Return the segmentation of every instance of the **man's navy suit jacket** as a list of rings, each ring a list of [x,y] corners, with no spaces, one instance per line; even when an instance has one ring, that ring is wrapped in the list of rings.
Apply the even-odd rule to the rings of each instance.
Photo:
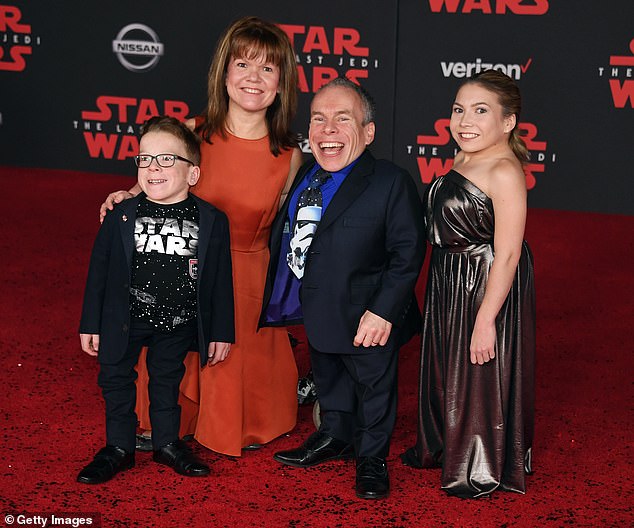
[[[311,346],[320,352],[345,354],[368,353],[371,349],[353,346],[353,341],[361,316],[367,310],[393,323],[393,329],[387,347],[398,348],[420,330],[421,316],[414,294],[414,289],[425,255],[422,205],[413,180],[407,172],[387,160],[377,160],[366,150],[339,188],[321,218],[308,252],[300,295],[305,330]],[[265,326],[267,304],[270,299],[280,255],[282,234],[288,215],[288,199],[274,220],[269,247],[271,254],[260,325]],[[289,198],[315,161],[310,161],[301,167],[289,192]]]

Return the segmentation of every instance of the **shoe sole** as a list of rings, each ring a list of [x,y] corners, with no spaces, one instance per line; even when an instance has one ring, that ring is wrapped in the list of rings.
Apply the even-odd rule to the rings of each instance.
[[[210,475],[211,471],[209,468],[207,471],[192,473],[183,472],[179,471],[173,466],[168,463],[158,460],[154,459],[154,462],[170,468],[180,475],[188,477],[204,477]]]
[[[118,471],[113,474],[110,478],[104,479],[89,479],[78,476],[76,481],[83,484],[101,484],[109,481],[113,478],[118,474],[124,471],[134,468],[135,464],[134,463],[127,466],[119,468]]]
[[[378,499],[383,499],[388,497],[389,495],[389,491],[388,491],[384,493],[364,493],[356,492],[356,495],[358,498],[375,500]]]
[[[354,454],[346,454],[327,458],[314,463],[306,464],[294,463],[281,458],[278,458],[277,455],[272,456],[274,460],[285,465],[294,467],[303,468],[312,467],[328,462],[340,460],[348,460],[354,458]]]
[[[263,446],[263,444],[252,444],[242,447],[242,450],[247,451],[255,451],[260,450]]]

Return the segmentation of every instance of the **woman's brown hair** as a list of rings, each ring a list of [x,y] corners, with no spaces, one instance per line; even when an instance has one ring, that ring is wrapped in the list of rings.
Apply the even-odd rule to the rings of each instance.
[[[241,58],[250,59],[261,57],[277,66],[280,71],[278,92],[272,104],[266,111],[266,118],[271,152],[276,156],[282,151],[295,147],[297,143],[289,128],[297,108],[297,90],[298,76],[295,55],[287,35],[275,24],[251,16],[239,19],[229,26],[221,37],[217,45],[208,75],[208,102],[204,122],[196,129],[207,143],[215,132],[226,138],[225,127],[229,103],[229,99],[225,84],[225,80],[228,64],[232,58]]]
[[[508,143],[516,157],[523,163],[529,161],[529,152],[527,147],[520,135],[519,127],[521,107],[521,97],[519,89],[514,80],[505,74],[496,70],[486,70],[466,80],[462,85],[471,84],[476,84],[494,93],[498,96],[498,100],[503,109],[504,116],[515,115],[516,119],[516,123],[509,137]]]

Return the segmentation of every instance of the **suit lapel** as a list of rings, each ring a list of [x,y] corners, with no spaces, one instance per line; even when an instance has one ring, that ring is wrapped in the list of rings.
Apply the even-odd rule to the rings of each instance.
[[[369,183],[367,177],[372,172],[374,165],[374,157],[366,150],[350,173],[346,177],[332,199],[320,221],[314,236],[317,237],[320,233],[328,228],[356,199],[365,189]]]
[[[136,219],[136,211],[139,201],[144,194],[140,193],[137,197],[124,202],[116,213],[120,215],[118,221],[128,267],[130,270],[132,263],[133,253],[135,246],[134,234]]]
[[[312,160],[306,163],[299,169],[291,187],[288,193],[287,198],[284,204],[283,208],[286,212],[286,216],[288,216],[288,209],[290,200],[296,189],[305,177],[308,171],[314,166],[316,162]]]
[[[277,214],[273,223],[271,230],[270,247],[271,255],[278,255],[281,244],[284,225],[288,217],[289,203],[297,187],[304,178],[309,169],[314,166],[315,161],[311,160],[303,165],[298,171],[281,210]]]

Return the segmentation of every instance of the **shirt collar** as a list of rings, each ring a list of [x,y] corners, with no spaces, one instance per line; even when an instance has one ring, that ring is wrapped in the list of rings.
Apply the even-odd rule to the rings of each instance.
[[[360,157],[351,162],[350,164],[339,171],[335,172],[331,172],[332,177],[334,181],[337,185],[341,184],[352,170],[358,161]],[[305,179],[309,182],[314,174],[321,168],[319,164],[316,161],[312,169],[310,169],[306,175]]]

